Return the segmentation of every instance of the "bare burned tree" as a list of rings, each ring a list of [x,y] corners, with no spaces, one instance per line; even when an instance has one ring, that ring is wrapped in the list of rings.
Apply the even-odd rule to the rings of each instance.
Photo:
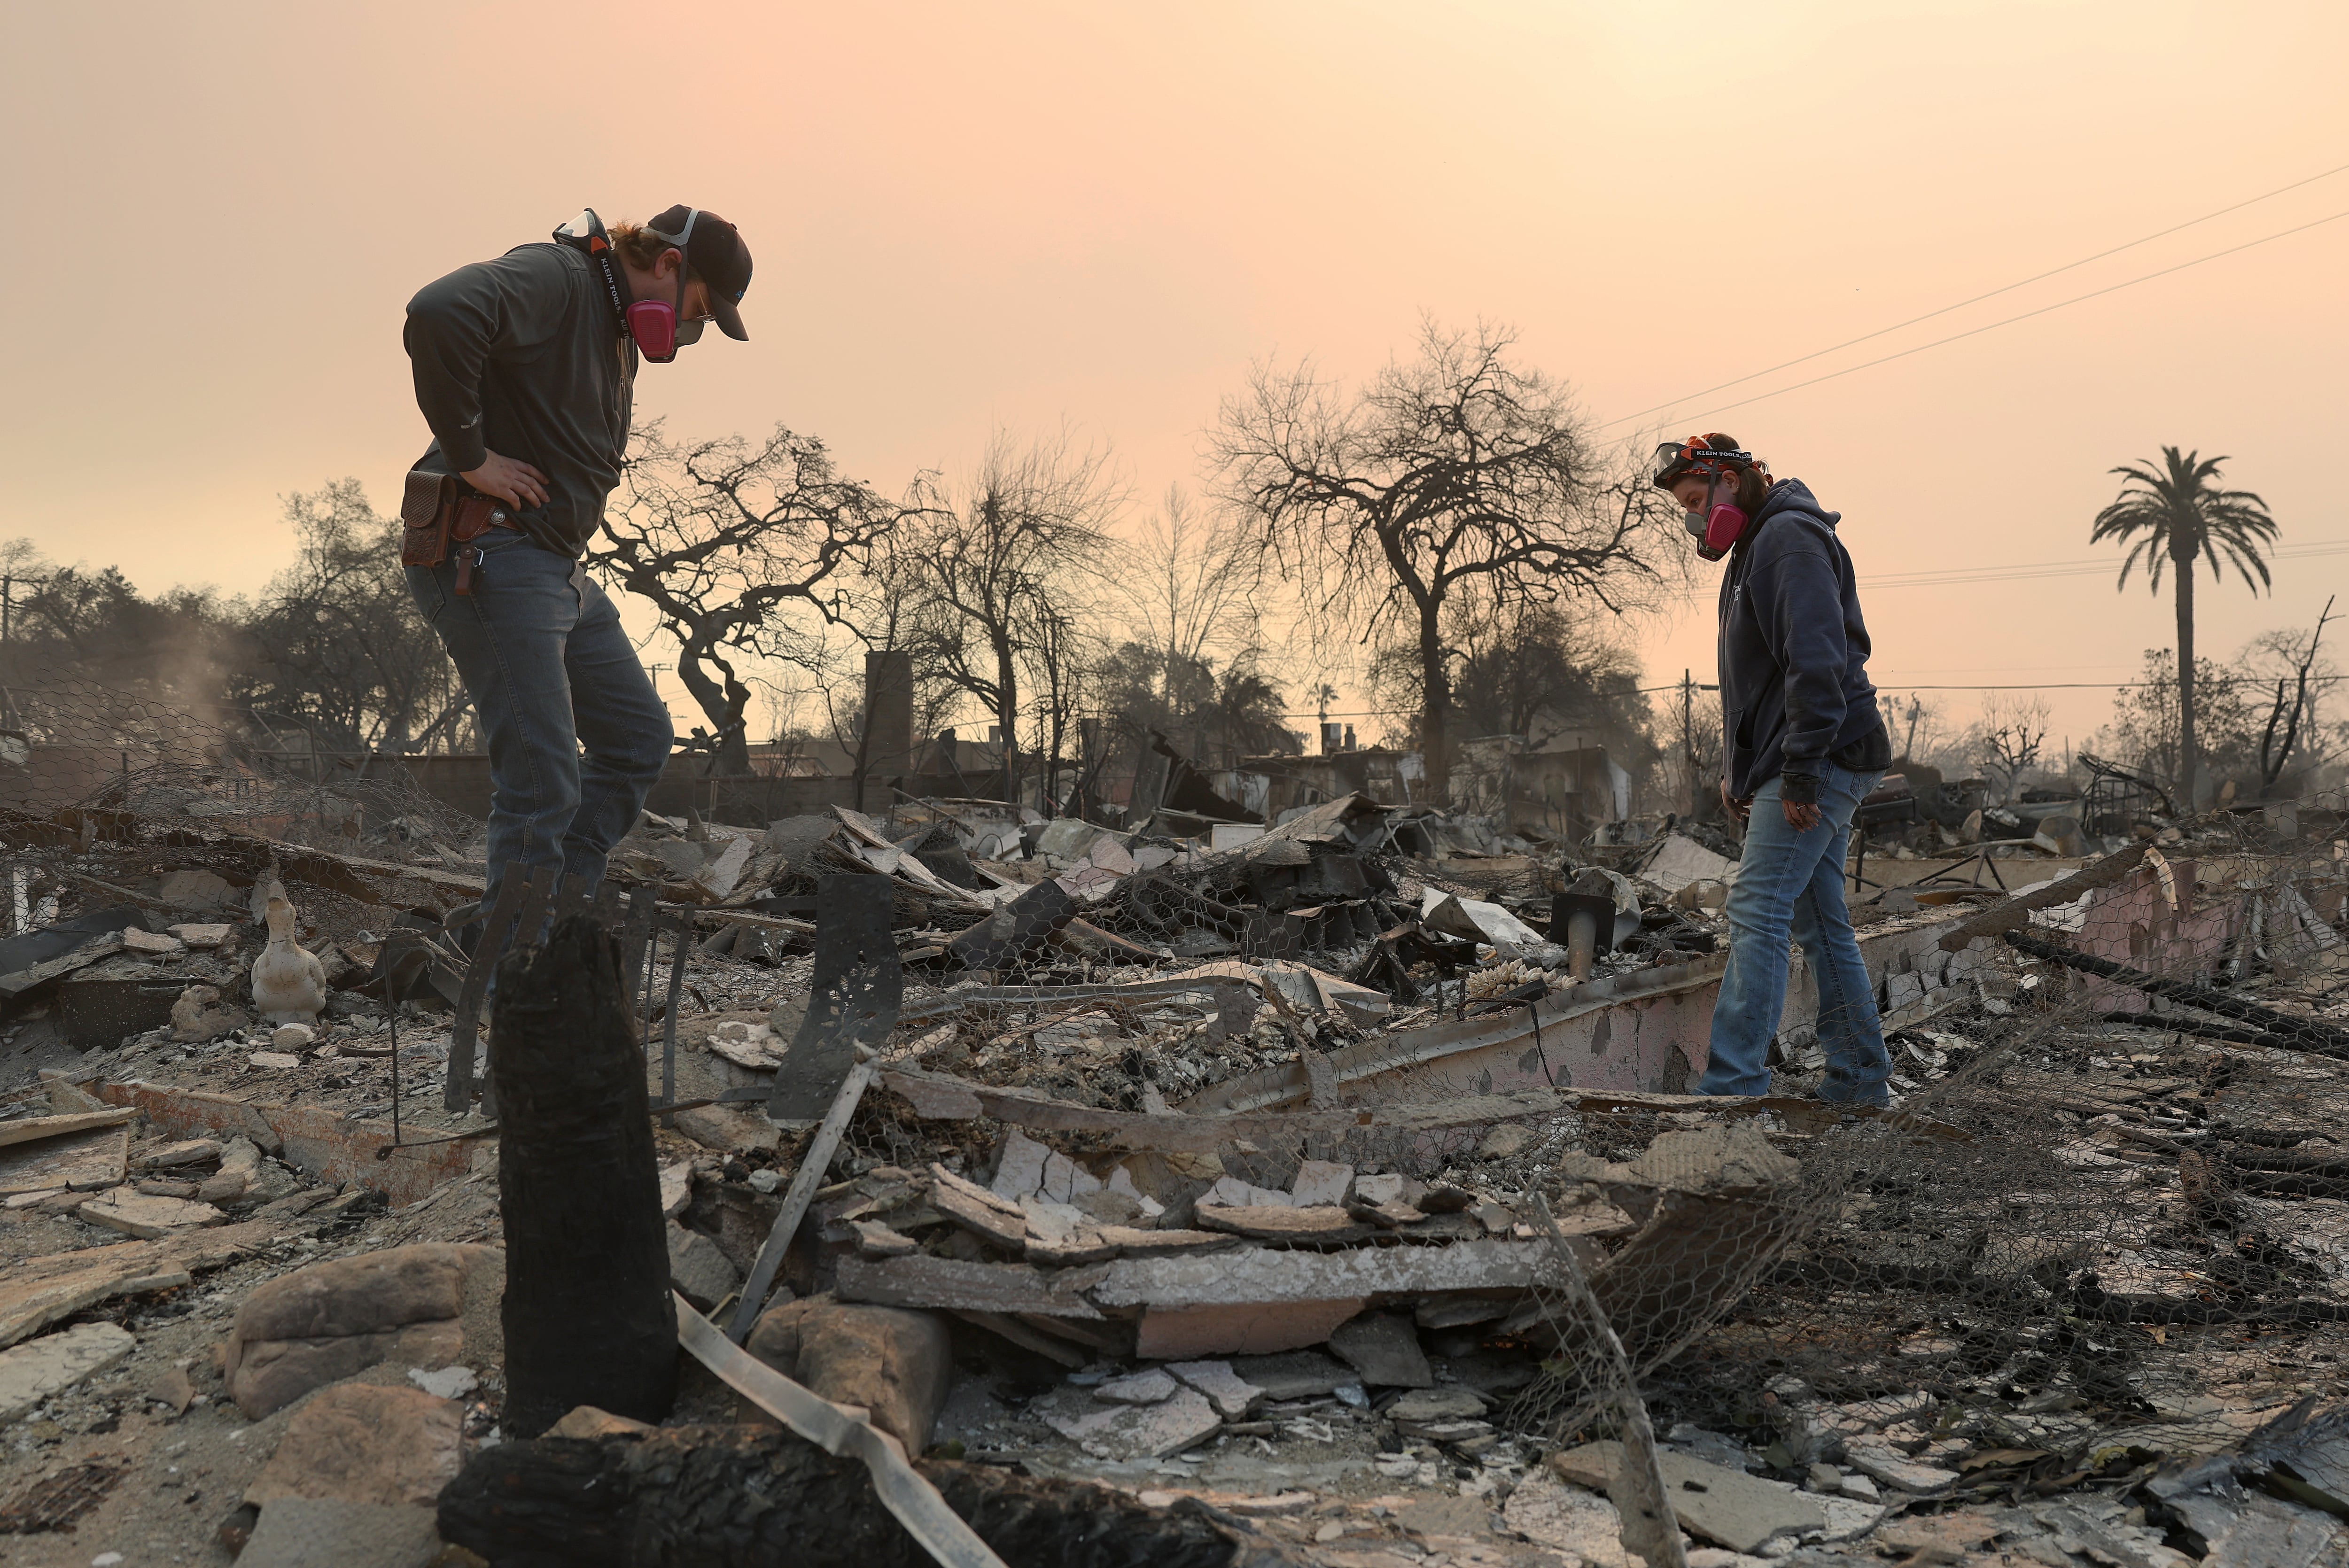
[[[906,643],[916,659],[988,709],[1000,731],[1004,797],[1017,801],[1020,786],[1019,728],[1023,692],[1030,684],[1058,687],[1042,663],[1075,649],[1065,624],[1074,620],[1108,542],[1107,528],[1126,498],[1103,449],[1073,450],[1065,433],[1022,449],[1000,433],[991,441],[975,474],[955,493],[926,482],[916,492],[926,500],[913,527],[899,533],[897,548],[918,573],[918,607]]]
[[[1288,373],[1259,366],[1245,394],[1226,401],[1213,444],[1223,499],[1257,521],[1284,570],[1307,583],[1309,613],[1368,643],[1398,633],[1416,645],[1423,706],[1420,732],[1431,798],[1447,799],[1452,696],[1444,635],[1445,610],[1472,587],[1496,603],[1545,603],[1579,593],[1620,612],[1643,586],[1659,581],[1645,538],[1661,511],[1651,488],[1628,480],[1611,483],[1561,384],[1509,359],[1514,333],[1482,324],[1471,334],[1426,324],[1415,359],[1391,364],[1349,400],[1305,364]]]
[[[2310,690],[2312,675],[2317,662],[2323,630],[2332,617],[2334,596],[2330,596],[2304,647],[2282,649],[2293,666],[2289,676],[2278,675],[2271,711],[2265,722],[2259,748],[2261,799],[2267,799],[2275,789],[2302,738],[2303,724],[2313,730],[2313,709]]]
[[[400,523],[377,515],[356,478],[285,499],[285,513],[298,540],[295,562],[273,578],[245,625],[253,653],[251,667],[231,685],[237,697],[267,716],[295,719],[330,749],[399,753],[454,744],[471,726],[468,696],[408,593],[400,562]]]
[[[678,643],[678,676],[710,723],[718,773],[749,772],[745,714],[754,688],[739,665],[753,658],[809,659],[816,656],[809,623],[838,624],[843,580],[907,511],[857,481],[840,476],[822,440],[778,427],[756,446],[738,435],[687,445],[671,444],[657,424],[645,430],[625,472],[625,505],[609,511],[586,560],[617,584],[656,606],[662,628]]]

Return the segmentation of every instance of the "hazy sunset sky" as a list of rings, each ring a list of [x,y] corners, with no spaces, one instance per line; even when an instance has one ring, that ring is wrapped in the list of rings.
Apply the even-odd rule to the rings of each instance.
[[[118,562],[145,589],[197,582],[250,593],[286,559],[278,496],[356,474],[383,510],[426,439],[399,340],[404,304],[425,281],[547,232],[583,206],[639,219],[684,200],[736,221],[757,256],[746,346],[716,335],[638,380],[639,412],[688,437],[787,424],[829,441],[849,471],[895,494],[917,469],[968,466],[996,426],[1113,442],[1141,508],[1174,480],[1199,489],[1201,434],[1257,358],[1306,355],[1351,378],[1408,346],[1421,318],[1514,323],[1526,360],[1574,384],[1595,423],[1619,418],[2349,164],[2349,6],[2308,3],[1393,4],[843,5],[409,4],[14,5],[0,36],[12,283],[0,537],[28,536],[60,562]],[[2349,542],[2340,386],[2348,335],[2349,218],[1893,363],[1715,414],[1723,404],[2349,211],[2346,172],[1946,316],[1606,432],[1727,428],[1837,509],[1862,577],[2081,560],[2113,466],[2174,443],[2232,456],[2227,478],[2270,500],[2290,547]],[[2172,637],[2168,603],[2103,573],[1870,591],[1879,686],[2117,680]],[[2223,656],[2260,630],[2308,624],[2349,565],[2345,552],[2283,562],[2272,599],[2222,585],[2202,594],[2202,647]],[[1635,628],[1651,680],[1711,676],[1710,599]],[[2060,732],[2083,740],[2111,707],[2102,689],[2048,692]],[[1279,671],[1301,707],[1319,670]]]

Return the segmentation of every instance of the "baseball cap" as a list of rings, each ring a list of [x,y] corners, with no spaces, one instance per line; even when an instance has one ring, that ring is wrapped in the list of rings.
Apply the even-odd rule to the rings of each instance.
[[[708,284],[712,314],[724,335],[740,341],[748,341],[738,306],[751,279],[752,259],[736,227],[712,212],[680,204],[666,210],[647,222],[645,228],[684,251],[688,267]]]

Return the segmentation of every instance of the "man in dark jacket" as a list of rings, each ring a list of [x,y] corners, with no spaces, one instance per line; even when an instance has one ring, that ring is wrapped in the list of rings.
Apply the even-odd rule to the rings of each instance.
[[[1710,1062],[1699,1087],[1702,1093],[1753,1096],[1769,1093],[1768,1047],[1780,1025],[1789,975],[1788,937],[1801,943],[1819,995],[1817,1031],[1828,1062],[1821,1099],[1884,1105],[1889,1068],[1871,985],[1849,920],[1843,882],[1852,816],[1890,760],[1889,744],[1864,665],[1870,649],[1849,556],[1835,531],[1840,514],[1823,510],[1801,480],[1772,480],[1765,468],[1723,434],[1660,447],[1654,482],[1681,500],[1703,556],[1730,562],[1719,598],[1719,668],[1723,722],[1723,800],[1748,826],[1727,908],[1733,943],[1713,1023]]]
[[[678,205],[646,224],[616,224],[608,233],[591,210],[555,232],[554,242],[520,246],[496,260],[465,266],[422,289],[409,304],[405,335],[419,405],[434,438],[408,481],[409,588],[456,664],[486,736],[492,778],[487,866],[492,888],[508,866],[559,865],[564,873],[599,881],[610,849],[632,826],[671,748],[672,727],[613,605],[579,563],[622,470],[638,356],[666,363],[711,319],[730,337],[746,339],[738,306],[750,274],[750,256],[733,226],[708,212]],[[490,525],[470,540],[440,530],[438,548],[426,548],[436,516],[478,496],[469,518]]]

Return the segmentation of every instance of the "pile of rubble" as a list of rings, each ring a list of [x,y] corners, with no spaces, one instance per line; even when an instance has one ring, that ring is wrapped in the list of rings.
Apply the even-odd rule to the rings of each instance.
[[[716,1322],[728,1319],[801,1188],[750,1352],[898,1439],[940,1491],[1074,1519],[1110,1486],[1123,1530],[1180,1532],[1199,1562],[1622,1563],[1620,1395],[1561,1283],[1584,1278],[1654,1417],[1689,1560],[2257,1561],[2255,1539],[2339,1553],[2331,1369],[2349,1348],[2349,1166],[2325,1130],[2348,1106],[2343,869],[2333,847],[2200,832],[2093,858],[2037,854],[2043,886],[1897,886],[1857,909],[1897,1057],[1898,1110],[1858,1114],[1805,1098],[1820,1068],[1799,957],[1774,1097],[1723,1104],[1697,1098],[1733,848],[1700,827],[1568,859],[1346,798],[1219,847],[947,801],[738,828],[647,817],[613,862],[661,903],[637,971],[673,1284]],[[485,892],[457,834],[365,856],[239,833],[66,814],[9,824],[16,934],[0,942],[0,1528],[294,1562],[340,1529],[456,1553],[492,1457],[524,1481],[561,1440],[596,1445],[619,1508],[651,1509],[655,1455],[705,1466],[757,1408],[705,1378],[657,1434],[590,1410],[533,1441],[503,1431],[497,1121],[450,1088]],[[836,1149],[817,1123],[850,1058],[808,1077],[825,1014],[823,934],[845,877],[881,889],[901,986]],[[281,946],[316,963],[316,1008],[288,1019],[265,964],[274,892]],[[766,1436],[725,1462],[820,1465]],[[761,1116],[780,1081],[807,1100],[811,1115]]]

